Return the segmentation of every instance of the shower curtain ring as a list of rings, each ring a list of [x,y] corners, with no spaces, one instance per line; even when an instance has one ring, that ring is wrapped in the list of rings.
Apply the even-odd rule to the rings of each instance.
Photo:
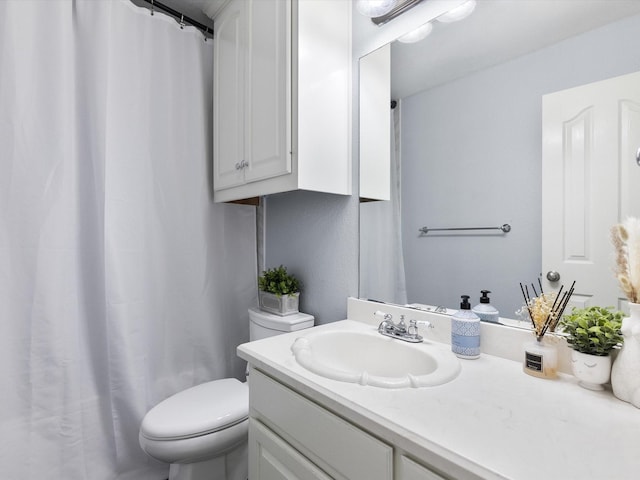
[[[184,15],[181,15],[181,18],[179,24],[180,22],[180,28],[183,29],[184,29],[185,24],[184,19]]]
[[[151,9],[150,13],[152,17],[154,14],[154,0],[151,0]]]

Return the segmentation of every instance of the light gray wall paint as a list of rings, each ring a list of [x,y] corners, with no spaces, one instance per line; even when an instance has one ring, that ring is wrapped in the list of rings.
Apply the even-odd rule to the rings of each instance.
[[[481,288],[492,290],[492,303],[506,316],[511,317],[521,303],[520,282],[535,282],[541,268],[541,96],[548,93],[640,70],[640,50],[635,47],[640,26],[640,15],[579,36],[495,67],[404,99],[402,105],[403,203],[403,236],[409,301],[456,306],[462,293],[471,295],[472,305],[477,303]],[[473,235],[417,237],[419,227],[490,226],[511,223],[512,231],[506,235]]]
[[[311,192],[300,191],[268,196],[266,203],[266,268],[283,264],[304,283],[300,301],[300,310],[315,316],[317,325],[346,319],[347,296],[358,296],[358,196],[349,197]]]

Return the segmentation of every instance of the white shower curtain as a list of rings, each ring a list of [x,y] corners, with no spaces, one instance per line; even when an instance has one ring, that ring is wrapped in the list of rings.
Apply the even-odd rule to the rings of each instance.
[[[180,29],[172,18],[134,6],[125,0],[1,0],[0,9],[0,379],[0,476],[3,480],[80,479],[166,479],[168,467],[147,458],[138,445],[138,427],[143,416],[155,403],[186,387],[225,376],[242,377],[245,368],[235,354],[236,345],[248,339],[248,309],[256,299],[255,208],[211,203],[212,44],[193,28]]]
[[[390,196],[390,201],[365,202],[360,204],[360,297],[399,304],[407,304],[407,296],[402,240],[401,201],[401,162],[400,139],[400,102],[397,107],[391,111]]]

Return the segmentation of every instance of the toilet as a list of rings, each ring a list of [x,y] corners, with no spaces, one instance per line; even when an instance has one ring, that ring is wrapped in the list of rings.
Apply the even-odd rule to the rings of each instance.
[[[246,480],[248,475],[247,446],[248,418],[248,384],[233,378],[226,378],[197,385],[167,398],[151,409],[145,416],[140,427],[139,440],[142,449],[150,456],[160,461],[170,464],[169,480]],[[257,308],[249,308],[251,341],[312,327],[314,323],[314,316],[302,313],[280,316],[261,311]]]

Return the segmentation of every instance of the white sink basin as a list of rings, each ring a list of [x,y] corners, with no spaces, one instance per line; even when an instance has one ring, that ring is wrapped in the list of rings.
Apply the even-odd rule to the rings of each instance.
[[[291,348],[298,363],[306,369],[318,375],[335,380],[387,388],[423,387],[440,385],[454,379],[460,371],[460,362],[447,347],[428,343],[412,344],[383,336],[374,332],[328,331],[297,338]]]

